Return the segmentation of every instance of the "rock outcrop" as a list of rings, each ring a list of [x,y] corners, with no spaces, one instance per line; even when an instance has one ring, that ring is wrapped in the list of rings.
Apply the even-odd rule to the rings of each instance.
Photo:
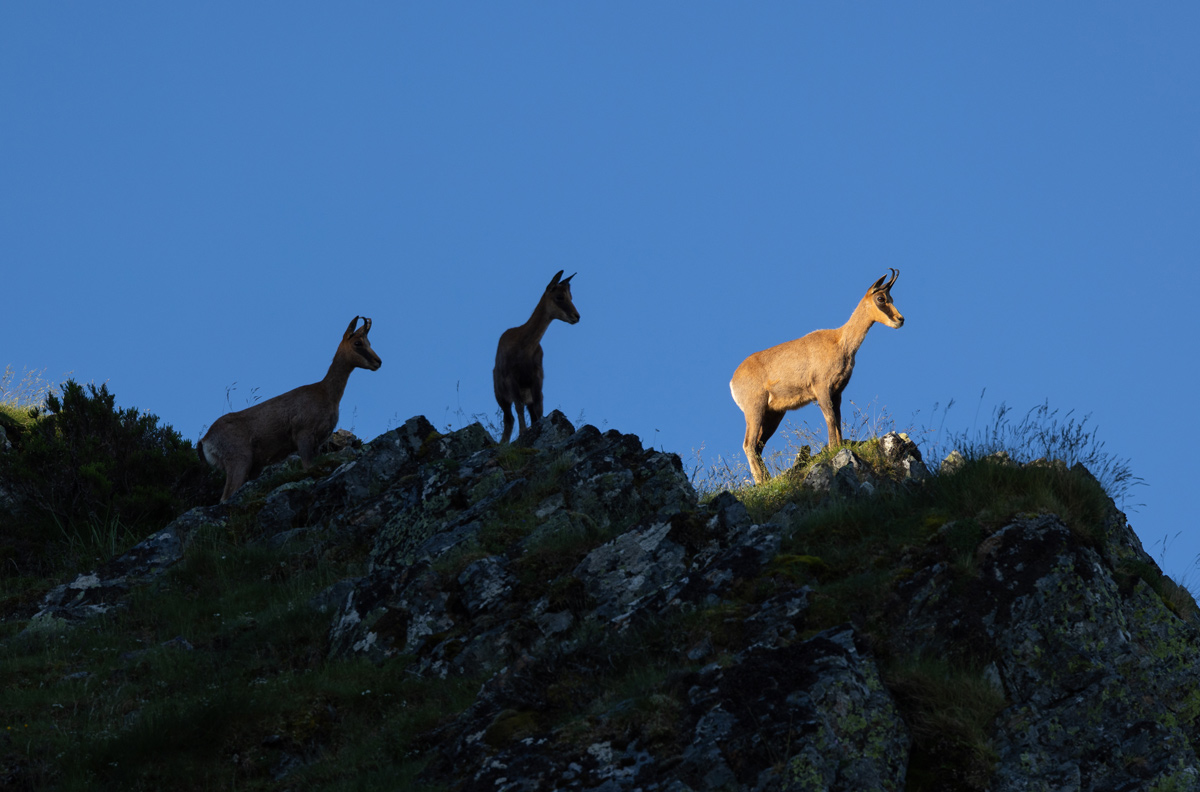
[[[193,510],[122,557],[49,593],[29,629],[59,628],[119,606],[130,586],[151,584],[207,525],[250,532],[261,542],[367,543],[370,552],[363,575],[339,581],[309,603],[315,618],[328,620],[330,661],[365,658],[423,678],[479,680],[475,702],[447,718],[423,739],[429,782],[458,790],[905,790],[915,753],[910,701],[889,685],[887,662],[925,653],[970,659],[1004,704],[990,725],[986,780],[946,777],[941,787],[1004,790],[1200,789],[1200,633],[1148,584],[1156,569],[1117,509],[1084,537],[1055,514],[1021,514],[994,529],[948,523],[930,528],[929,541],[908,547],[888,583],[885,635],[851,619],[830,626],[821,559],[782,554],[796,523],[825,505],[919,491],[932,477],[911,439],[884,436],[871,463],[848,448],[796,475],[811,497],[760,523],[728,492],[701,505],[677,456],[643,448],[635,436],[576,427],[555,411],[510,446],[498,446],[479,424],[442,435],[420,416],[362,446],[346,441],[309,477],[271,468],[222,506]]]

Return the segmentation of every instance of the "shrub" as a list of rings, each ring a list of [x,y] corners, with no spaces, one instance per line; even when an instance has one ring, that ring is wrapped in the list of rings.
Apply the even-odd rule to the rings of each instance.
[[[21,505],[20,523],[54,536],[56,527],[69,540],[79,534],[94,533],[97,525],[117,525],[137,539],[159,528],[192,505],[215,502],[219,490],[210,468],[200,461],[191,443],[168,425],[160,425],[157,416],[115,406],[115,398],[105,385],[82,385],[70,379],[62,387],[62,394],[47,393],[43,408],[32,410],[34,420],[24,428],[17,448],[0,458],[0,474],[16,494]]]

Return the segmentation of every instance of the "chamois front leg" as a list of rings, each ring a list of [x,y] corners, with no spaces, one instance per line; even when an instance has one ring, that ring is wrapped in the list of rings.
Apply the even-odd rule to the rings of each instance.
[[[822,391],[817,394],[817,401],[827,423],[828,439],[828,448],[836,448],[843,444],[841,429],[841,392]]]
[[[543,396],[540,389],[533,393],[528,406],[530,421],[531,426],[543,417]]]
[[[248,479],[252,466],[252,459],[248,456],[243,457],[239,456],[225,461],[226,480],[221,498],[222,503],[228,500]]]
[[[294,440],[301,463],[304,470],[309,469],[316,455],[318,444],[316,437],[310,434],[304,433],[296,436]]]

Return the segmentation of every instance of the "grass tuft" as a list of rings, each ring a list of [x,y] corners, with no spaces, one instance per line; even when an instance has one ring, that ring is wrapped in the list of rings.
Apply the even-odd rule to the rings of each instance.
[[[1018,420],[1014,420],[1013,410],[1002,403],[993,411],[991,425],[974,432],[962,432],[952,437],[951,445],[966,459],[981,459],[1001,453],[1007,454],[1013,461],[1023,464],[1045,459],[1048,463],[1059,462],[1069,468],[1079,464],[1088,470],[1099,482],[1104,491],[1122,508],[1132,488],[1145,482],[1133,474],[1128,460],[1109,453],[1098,436],[1098,428],[1089,425],[1091,415],[1077,417],[1072,409],[1063,414],[1045,402],[1030,409]]]
[[[981,670],[955,665],[944,658],[918,654],[896,664],[885,672],[885,681],[903,710],[913,738],[912,752],[910,757],[907,789],[914,791],[950,788],[977,790],[986,790],[997,757],[989,739],[990,726],[1005,705],[1005,697],[985,677]]]

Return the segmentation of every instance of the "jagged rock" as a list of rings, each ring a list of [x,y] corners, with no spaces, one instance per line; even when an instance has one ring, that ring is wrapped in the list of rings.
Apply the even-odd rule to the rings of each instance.
[[[344,429],[338,429],[322,444],[318,450],[318,454],[324,454],[340,452],[346,449],[355,449],[359,448],[363,445],[362,441],[351,432]]]
[[[1200,724],[1200,635],[1171,614],[1162,600],[1139,578],[1124,592],[1100,554],[1081,540],[1054,514],[1016,520],[987,538],[977,550],[978,576],[964,589],[942,563],[921,571],[908,583],[902,619],[912,642],[936,651],[966,645],[993,659],[992,674],[1012,704],[999,716],[994,741],[999,758],[991,790],[1002,792],[1030,789],[1130,789],[1169,788],[1169,782],[1196,789],[1200,768],[1193,746]]]
[[[858,653],[852,627],[830,629],[806,641],[777,648],[755,646],[740,655],[732,665],[700,674],[690,699],[692,713],[700,712],[692,743],[683,755],[678,775],[696,789],[719,788],[735,783],[741,788],[807,790],[903,790],[910,737],[872,662]],[[778,746],[785,746],[783,756],[775,755]]]
[[[342,603],[330,634],[331,656],[363,655],[379,662],[403,652],[414,653],[422,649],[429,638],[453,627],[455,623],[447,608],[451,595],[444,591],[441,579],[426,563],[405,567],[396,575],[371,575],[358,581]]]
[[[904,433],[890,432],[879,438],[880,446],[888,462],[900,475],[901,479],[920,481],[929,477],[930,473],[916,444]]]
[[[575,428],[560,411],[556,410],[534,423],[513,442],[518,447],[546,450],[564,445],[576,432]]]
[[[536,709],[545,705],[548,684],[559,675],[549,660],[526,659],[485,686],[476,704],[443,735],[444,757],[431,768],[434,779],[450,775],[463,780],[463,790],[579,788],[617,790],[721,790],[903,790],[910,737],[871,660],[857,650],[852,627],[829,630],[806,641],[778,646],[757,645],[739,654],[728,666],[711,665],[681,681],[687,691],[684,703],[662,695],[660,705],[672,712],[676,730],[687,737],[678,752],[668,756],[640,745],[636,739],[619,742],[611,739],[575,746],[564,742],[561,735],[537,729]],[[584,660],[567,657],[558,662],[571,663]]]
[[[665,522],[629,531],[591,552],[575,569],[574,575],[583,581],[588,594],[596,603],[590,617],[603,621],[610,621],[622,617],[631,603],[655,591],[666,583],[679,577],[684,569],[684,548],[667,538],[671,531],[670,523]]]
[[[1005,525],[960,515],[898,551],[903,557],[877,559],[887,576],[886,636],[845,625],[812,633],[847,616],[830,607],[829,565],[802,546],[815,521],[801,519],[837,500],[804,496],[761,523],[729,492],[701,507],[677,456],[646,449],[635,436],[573,425],[553,411],[508,447],[499,447],[479,424],[442,434],[420,416],[362,446],[349,441],[307,474],[279,465],[243,487],[229,504],[191,511],[126,554],[49,593],[29,629],[51,629],[121,605],[131,586],[152,583],[206,524],[296,555],[354,546],[367,565],[308,600],[305,615],[328,625],[328,661],[364,657],[436,686],[438,678],[458,677],[478,693],[466,711],[451,712],[423,739],[430,785],[459,790],[578,789],[660,792],[904,789],[911,735],[872,658],[926,655],[964,660],[1006,700],[989,733],[996,760],[988,791],[1198,789],[1200,776],[1200,631],[1175,615],[1152,588],[1154,564],[1119,511],[1082,533],[1052,515],[1021,515]],[[920,493],[930,475],[912,439],[894,432],[879,439],[881,455],[849,446],[809,471],[804,485],[849,500],[883,490]],[[277,734],[262,741],[274,751],[266,775],[285,780],[317,753]],[[637,682],[649,644],[652,683],[625,698],[626,675]],[[167,642],[178,651],[213,651],[202,643]],[[939,476],[967,463],[946,458]]]
[[[507,558],[491,556],[471,563],[458,577],[458,582],[462,589],[463,604],[472,615],[494,607],[503,602],[511,595],[515,580],[507,569]]]
[[[174,563],[182,557],[194,533],[203,526],[224,523],[220,507],[200,507],[187,512],[162,530],[151,535],[124,554],[107,562],[94,571],[79,575],[72,582],[55,587],[43,598],[40,609],[31,619],[26,630],[40,630],[77,622],[124,605],[123,599],[131,586],[148,583],[159,577]]]
[[[281,485],[267,496],[257,516],[257,521],[264,534],[272,536],[292,529],[298,515],[304,512],[311,500],[311,492],[315,485],[314,480],[306,479]]]
[[[364,447],[360,456],[345,463],[316,485],[313,498],[321,505],[320,514],[315,516],[370,528],[378,525],[369,509],[361,505],[388,486],[400,469],[416,459],[425,441],[437,434],[432,425],[421,415],[408,420],[401,427],[383,434]]]
[[[832,459],[825,463],[814,465],[804,479],[804,486],[818,492],[823,492],[847,497],[855,495],[865,486],[873,489],[874,485],[867,464],[849,449],[843,447]]]
[[[959,451],[955,450],[949,453],[941,462],[939,468],[939,473],[946,475],[952,474],[961,469],[966,462],[965,458]]]
[[[775,524],[739,526],[721,533],[719,516],[715,515],[708,523],[709,529],[718,529],[707,543],[693,554],[689,565],[671,580],[658,586],[657,591],[637,602],[638,608],[645,614],[661,615],[672,609],[696,608],[715,605],[728,595],[735,585],[754,578],[769,561],[778,553],[780,545],[780,526]]]
[[[710,503],[709,510],[713,515],[710,528],[723,533],[733,532],[750,525],[751,519],[748,511],[742,502],[729,492],[722,492]]]

